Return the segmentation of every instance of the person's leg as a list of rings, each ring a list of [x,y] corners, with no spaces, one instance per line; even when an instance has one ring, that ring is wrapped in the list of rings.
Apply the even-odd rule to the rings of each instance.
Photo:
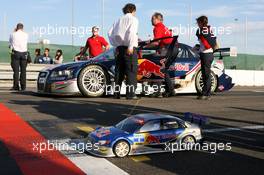
[[[206,53],[205,60],[205,83],[206,81],[205,85],[206,83],[205,93],[204,95],[206,96],[210,96],[211,94],[211,66],[213,59],[213,54],[211,53]]]
[[[14,73],[14,54],[12,53],[11,53],[11,67]],[[13,86],[12,89],[15,89],[15,86],[14,81],[13,82]],[[13,73],[13,80],[15,79],[15,77]]]
[[[163,97],[162,94],[161,90],[162,92],[162,87],[161,87],[163,83],[161,82],[157,82],[152,85],[155,86],[155,90],[156,90],[152,95],[153,97],[162,98]]]
[[[19,90],[19,71],[20,59],[18,54],[16,52],[13,57],[13,73],[14,71],[13,78],[13,86],[14,90]]]
[[[132,98],[136,96],[135,93],[135,91],[137,87],[137,73],[138,67],[137,58],[137,54],[135,50],[134,53],[131,55],[126,55],[125,58],[125,65],[126,63],[125,69],[126,73],[125,73],[127,77],[127,89],[126,87],[127,93],[127,98]]]
[[[22,54],[20,58],[20,78],[21,90],[25,90],[26,88],[26,74],[27,60],[25,56],[25,55]]]
[[[210,96],[211,94],[211,66],[213,59],[213,54],[211,53],[201,53],[201,66],[202,76],[204,87],[203,85],[202,95],[205,96]]]
[[[202,90],[202,94],[200,95],[205,95],[206,93],[205,94],[206,90],[206,80],[205,82],[206,78],[206,75],[205,68],[206,70],[205,65],[205,58],[203,53],[200,53],[200,57],[201,67],[202,79],[204,87],[203,85]]]
[[[124,53],[125,53],[122,48],[118,48],[117,52],[118,52],[115,59],[116,59],[115,74],[115,79],[114,94],[115,98],[120,98],[120,92],[123,80],[124,80],[125,70],[124,71],[125,67],[124,61],[125,63],[124,57]]]
[[[174,86],[170,78],[170,76],[168,70],[165,70],[164,74],[165,88],[165,96],[173,96],[175,95]]]

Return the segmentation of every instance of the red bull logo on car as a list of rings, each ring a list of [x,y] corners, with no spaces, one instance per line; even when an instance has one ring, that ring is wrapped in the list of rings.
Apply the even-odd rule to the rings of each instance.
[[[182,63],[177,63],[175,64],[170,66],[169,69],[169,70],[174,71],[189,71],[190,69],[190,64],[189,63],[181,64]]]
[[[161,72],[161,70],[162,66],[160,66],[149,60],[145,59],[142,59],[138,60],[138,76],[140,80],[143,77],[149,78],[153,73],[156,76],[162,77],[163,78],[164,77],[164,73]]]
[[[156,137],[152,135],[148,135],[147,139],[146,137],[146,142],[149,143],[160,143],[159,139]]]

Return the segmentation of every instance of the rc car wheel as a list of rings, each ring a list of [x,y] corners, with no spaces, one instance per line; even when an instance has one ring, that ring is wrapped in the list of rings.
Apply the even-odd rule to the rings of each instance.
[[[128,142],[123,140],[120,140],[122,141],[118,141],[115,145],[114,143],[113,150],[114,154],[118,157],[124,157],[128,155],[130,151],[130,146]]]
[[[98,97],[103,95],[105,91],[106,81],[106,76],[104,71],[100,66],[96,65],[92,65],[88,66],[81,71],[78,77],[78,85],[79,89],[84,96],[93,97]]]
[[[193,136],[189,135],[187,136],[186,136],[182,139],[182,143],[183,143],[187,145],[188,144],[195,144],[196,142],[195,138]]]
[[[202,94],[202,89],[204,85],[203,82],[202,78],[202,74],[201,70],[197,73],[196,77],[195,82],[196,89],[198,94]],[[217,77],[212,71],[211,73],[211,80],[212,82],[211,87],[211,91],[212,93],[216,91],[218,82]]]

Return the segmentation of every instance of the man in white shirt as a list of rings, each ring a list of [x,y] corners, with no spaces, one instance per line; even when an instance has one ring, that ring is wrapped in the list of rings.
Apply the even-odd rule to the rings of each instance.
[[[137,82],[137,71],[138,67],[137,58],[137,54],[135,49],[138,45],[138,20],[135,16],[136,12],[136,5],[129,3],[124,6],[123,11],[124,15],[118,21],[114,23],[110,30],[109,29],[108,35],[110,42],[116,49],[116,59],[115,76],[115,80],[114,97],[118,99],[120,98],[120,92],[121,86],[126,74],[127,79],[126,84],[126,99],[138,99],[135,93]]]
[[[26,88],[26,74],[27,60],[28,50],[27,46],[28,40],[28,34],[23,31],[23,24],[18,22],[15,32],[11,34],[9,42],[10,42],[10,47],[12,50],[13,63],[12,64],[14,73],[13,80],[14,81],[13,86],[13,90],[19,90],[19,78],[20,80],[21,91],[22,90],[23,92]],[[19,77],[19,69],[20,71],[20,78]]]

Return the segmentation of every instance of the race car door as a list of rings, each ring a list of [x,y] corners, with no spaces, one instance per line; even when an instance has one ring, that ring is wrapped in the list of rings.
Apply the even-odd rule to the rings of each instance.
[[[142,126],[140,130],[140,134],[144,135],[144,145],[149,146],[158,145],[162,146],[165,144],[163,143],[169,142],[176,139],[177,138],[177,134],[181,133],[181,132],[183,129],[179,127],[178,121],[167,119],[165,120],[155,120],[147,122],[146,124]]]
[[[179,51],[177,57],[177,58],[174,63],[173,62],[169,68],[169,72],[171,77],[178,77],[183,78],[199,63],[199,56],[191,50],[191,47],[181,43],[179,43]]]
[[[162,136],[161,141],[164,143],[168,142],[172,142],[176,141],[178,137],[184,130],[183,126],[175,119],[171,118],[167,119],[165,119],[161,120],[161,130],[162,130],[164,134]]]
[[[142,126],[139,131],[139,134],[143,136],[144,136],[144,140],[143,145],[156,145],[160,143],[159,139],[161,126],[160,120],[151,120],[153,121],[149,121]]]

